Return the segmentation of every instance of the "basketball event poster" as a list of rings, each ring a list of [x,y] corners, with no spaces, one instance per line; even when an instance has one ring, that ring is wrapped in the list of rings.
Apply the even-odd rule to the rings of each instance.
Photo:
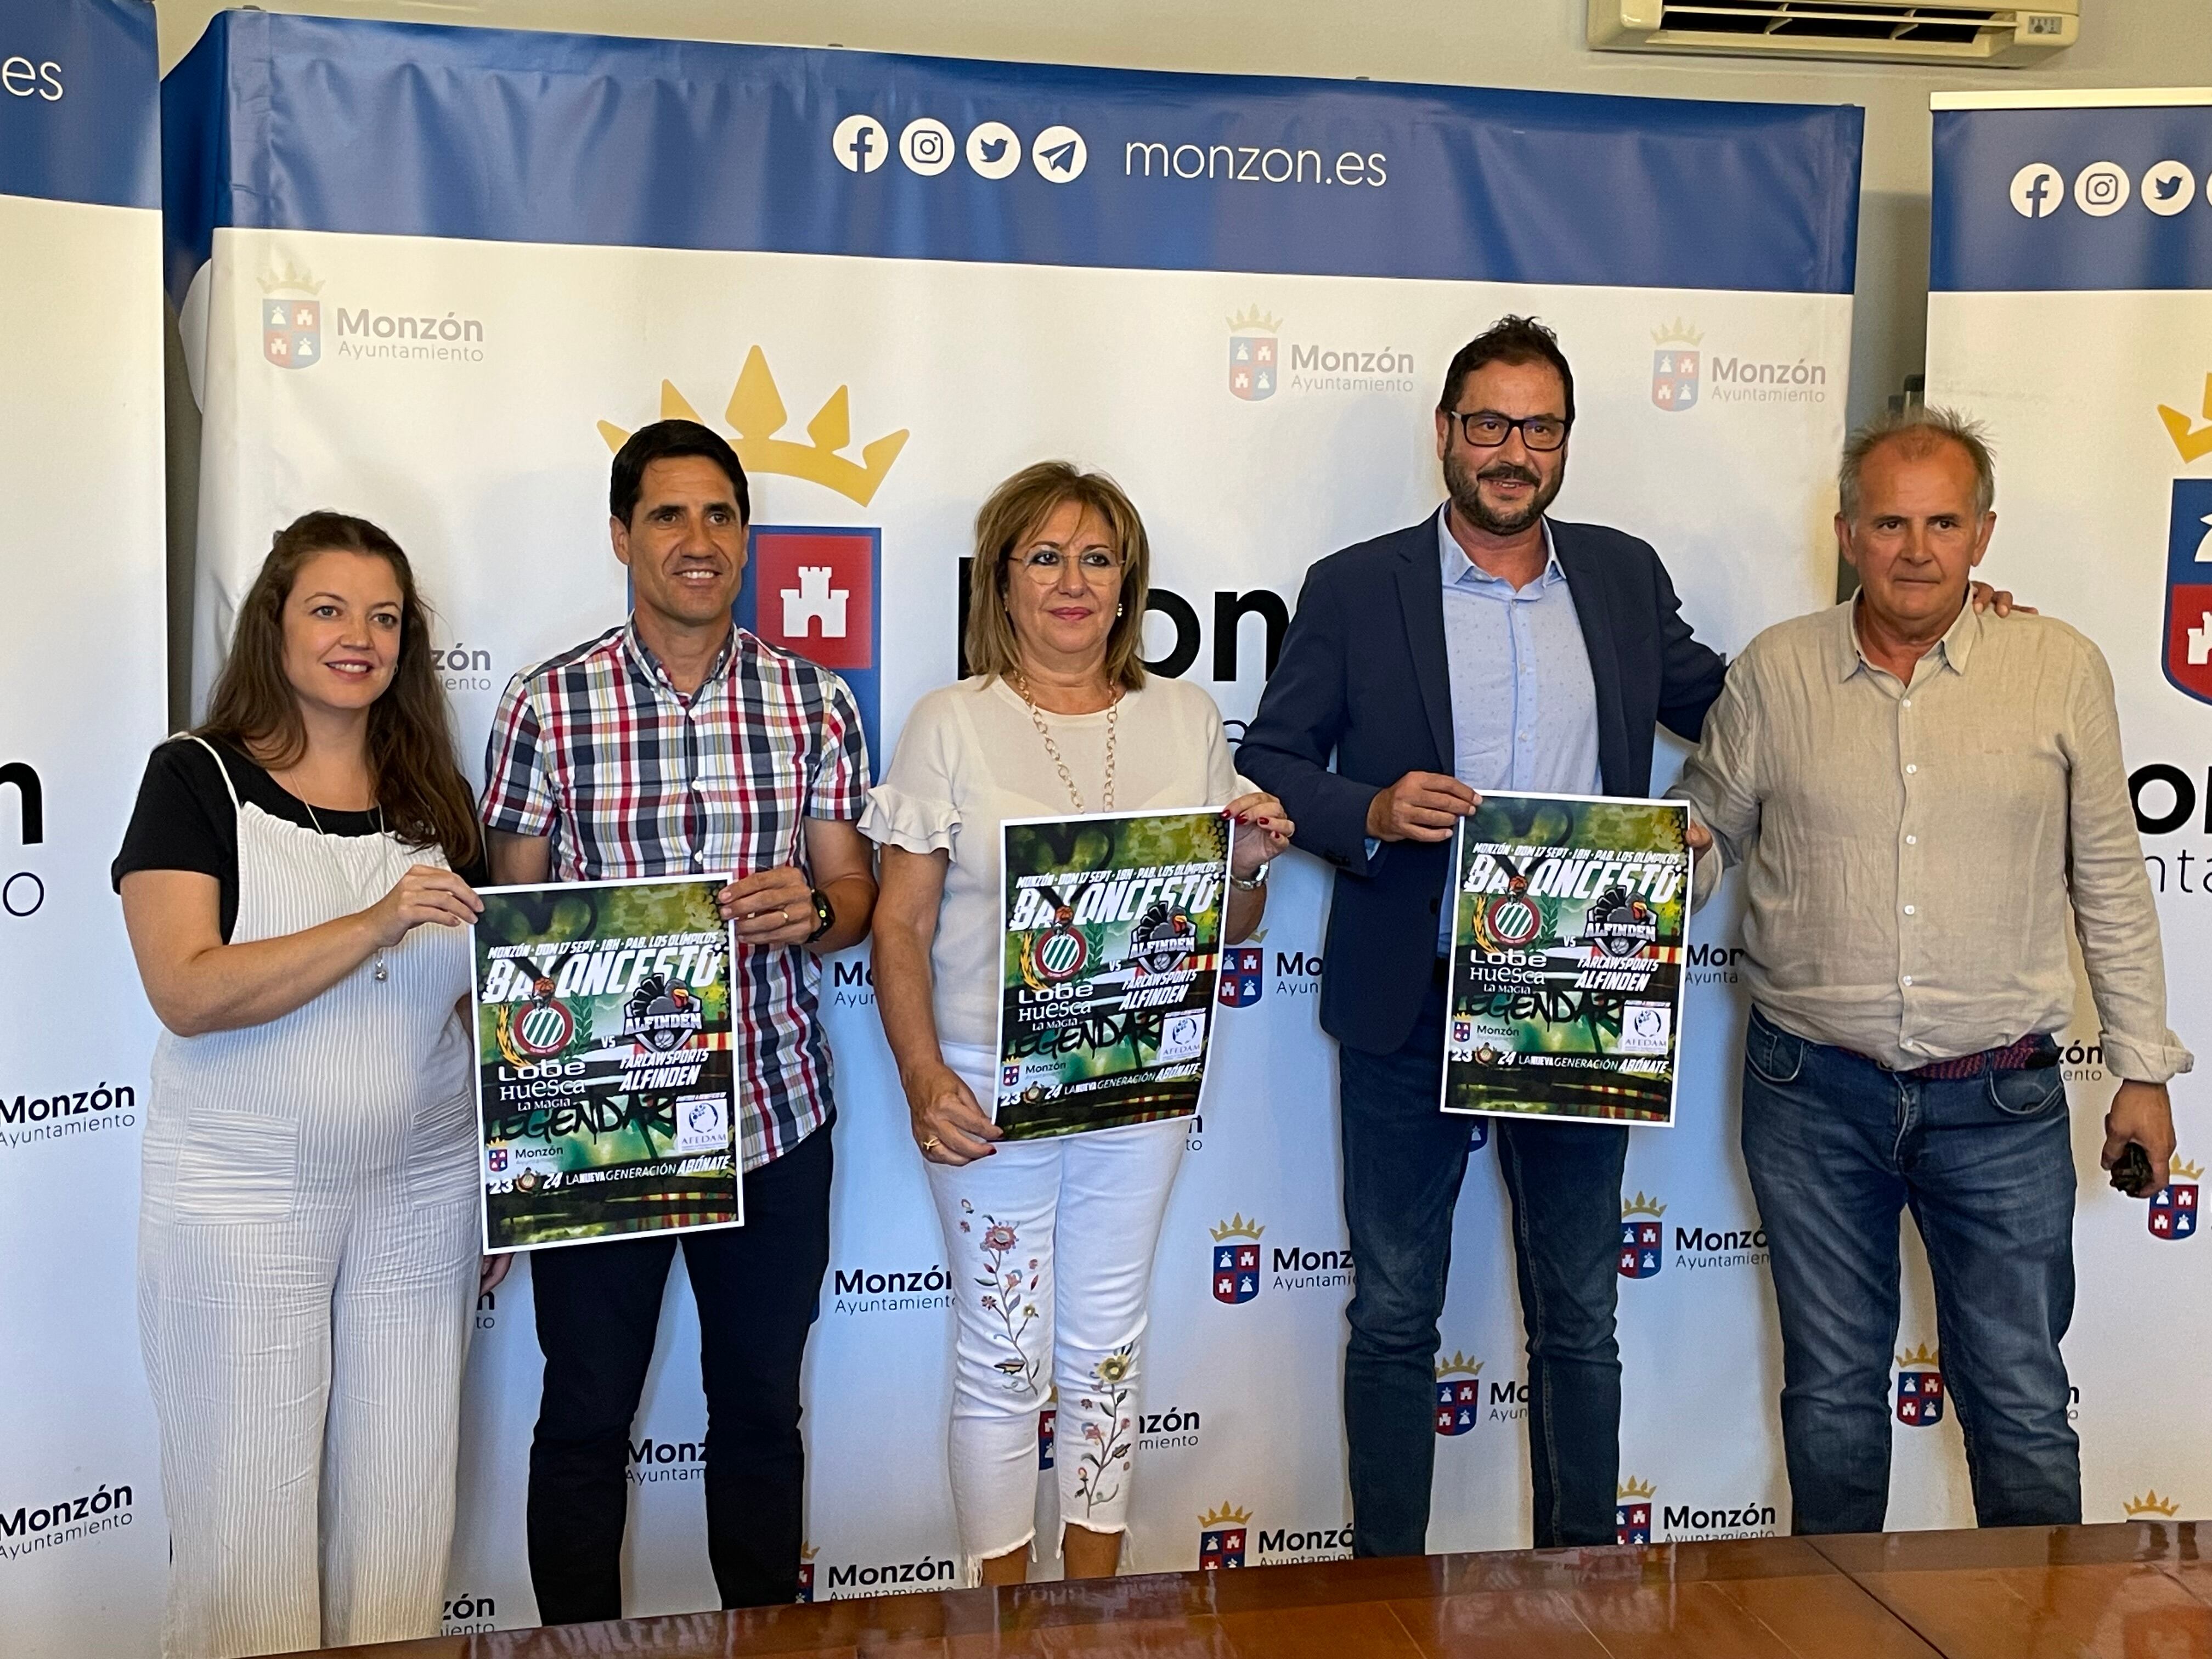
[[[1011,1139],[1037,1139],[1195,1113],[1214,1019],[1229,872],[1230,822],[1218,810],[1115,813],[1007,821],[1002,825],[1002,975],[994,1118]]]
[[[1670,1126],[1674,1122],[1691,881],[1686,807],[1680,802],[1534,793],[1492,793],[1457,826],[1451,867],[1455,874],[1442,1109],[1452,1112],[1521,1115]]]
[[[677,878],[487,888],[473,932],[474,1016],[486,1251],[580,1243],[649,1231],[725,1227],[742,1223],[738,1105],[732,1020],[734,933],[716,910],[714,880]]]

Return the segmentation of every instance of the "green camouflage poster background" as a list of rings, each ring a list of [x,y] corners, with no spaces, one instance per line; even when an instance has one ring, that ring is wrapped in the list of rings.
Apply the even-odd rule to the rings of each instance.
[[[1477,812],[1461,821],[1454,848],[1455,896],[1442,1107],[1448,1111],[1542,1115],[1572,1120],[1673,1122],[1691,875],[1683,804],[1540,794],[1485,794]]]
[[[1224,912],[1230,825],[1219,811],[1092,815],[1066,819],[1009,820],[1003,826],[1002,990],[994,1118],[1012,1139],[1029,1139],[1188,1115],[1196,1110],[1215,1006]]]
[[[483,889],[484,911],[474,927],[475,1016],[487,1251],[586,1242],[651,1231],[733,1225],[742,1221],[732,1003],[732,933],[714,908],[714,881],[684,879]]]

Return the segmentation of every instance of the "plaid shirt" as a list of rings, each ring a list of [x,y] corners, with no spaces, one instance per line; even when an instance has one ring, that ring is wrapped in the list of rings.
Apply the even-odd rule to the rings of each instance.
[[[849,691],[836,675],[736,629],[697,691],[684,698],[629,623],[514,678],[502,698],[488,744],[483,819],[491,830],[551,838],[551,880],[595,880],[683,875],[740,877],[785,864],[806,870],[802,819],[857,820],[864,805],[870,771],[860,716]],[[735,1021],[744,1085],[744,1167],[750,1170],[789,1152],[823,1122],[830,1106],[830,1057],[817,1016],[819,962],[803,947],[740,947],[736,958],[741,1005]]]

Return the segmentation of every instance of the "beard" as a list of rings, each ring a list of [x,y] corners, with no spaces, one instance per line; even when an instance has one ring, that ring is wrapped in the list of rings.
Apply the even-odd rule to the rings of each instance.
[[[1564,460],[1547,484],[1534,470],[1502,459],[1471,471],[1456,449],[1443,457],[1444,479],[1451,502],[1462,517],[1491,536],[1516,536],[1533,526],[1558,495],[1564,482]],[[1481,500],[1478,484],[1483,477],[1516,479],[1535,487],[1527,505],[1515,512],[1499,512]]]

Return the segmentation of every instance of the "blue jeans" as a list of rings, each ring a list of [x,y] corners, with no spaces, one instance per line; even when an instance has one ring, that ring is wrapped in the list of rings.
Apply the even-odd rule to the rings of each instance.
[[[2067,1419],[2069,1386],[2058,1345],[2070,1321],[2075,1289],[2070,1237],[2075,1184],[2063,1074],[2056,1064],[1945,1080],[1917,1079],[1783,1030],[1754,1009],[1747,1037],[1741,1142],[1769,1244],[1784,1344],[1783,1429],[1796,1534],[1878,1532],[1885,1524],[1891,1459],[1890,1367],[1899,1316],[1899,1211],[1909,1205],[1924,1244],[1935,1288],[1942,1374],[1961,1426],[1978,1520],[1984,1526],[2069,1524],[2081,1521],[2078,1441]]]
[[[1436,1443],[1434,1367],[1449,1263],[1453,1212],[1467,1166],[1474,1119],[1439,1111],[1443,1025],[1443,992],[1432,988],[1411,1037],[1396,1053],[1377,1056],[1343,1047],[1340,1054],[1345,1208],[1356,1270],[1343,1388],[1356,1556],[1419,1554],[1425,1549]],[[1530,1363],[1528,1409],[1535,1545],[1612,1544],[1615,1539],[1621,1376],[1614,1322],[1626,1127],[1498,1116],[1490,1120],[1511,1202],[1516,1269]]]

